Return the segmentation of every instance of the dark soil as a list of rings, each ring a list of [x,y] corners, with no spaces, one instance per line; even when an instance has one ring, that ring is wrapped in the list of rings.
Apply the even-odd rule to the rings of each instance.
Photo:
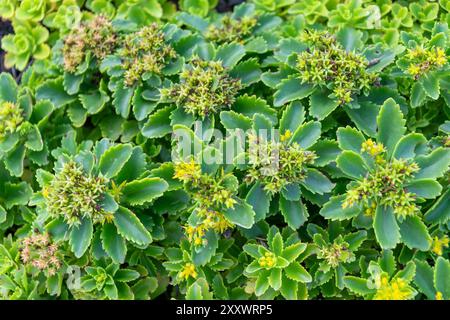
[[[5,21],[1,19],[0,20],[0,44],[3,37],[4,36],[8,34],[13,33],[13,29],[11,24],[9,21]],[[5,54],[5,53],[1,48],[0,51],[0,72],[6,71],[10,72],[10,70],[6,70],[3,64],[3,58]]]

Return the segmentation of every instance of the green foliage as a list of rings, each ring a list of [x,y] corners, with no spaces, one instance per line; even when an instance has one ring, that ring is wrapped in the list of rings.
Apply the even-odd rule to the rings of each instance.
[[[166,0],[88,1],[6,0],[0,3],[0,17],[11,20],[15,31],[2,39],[6,67],[24,71],[16,80],[9,73],[0,74],[0,299],[154,299],[162,296],[175,299],[449,299],[450,158],[449,1],[293,0],[250,0],[225,13],[216,13],[214,0],[185,0],[176,5]]]

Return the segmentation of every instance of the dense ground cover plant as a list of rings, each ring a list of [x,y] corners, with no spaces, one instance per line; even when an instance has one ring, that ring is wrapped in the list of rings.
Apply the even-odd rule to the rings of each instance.
[[[11,21],[15,32],[2,38],[6,67],[24,71],[16,80],[9,73],[0,73],[0,299],[10,299],[274,299],[450,299],[449,221],[450,215],[450,60],[450,1],[330,0],[293,1],[254,0],[242,3],[229,12],[217,13],[214,0],[168,2],[161,0],[88,1],[5,0],[0,6],[0,16]]]

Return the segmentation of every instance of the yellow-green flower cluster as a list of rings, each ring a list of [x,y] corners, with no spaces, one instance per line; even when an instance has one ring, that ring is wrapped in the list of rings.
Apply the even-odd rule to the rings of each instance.
[[[61,262],[58,256],[58,245],[52,242],[47,232],[43,234],[34,234],[27,237],[22,240],[21,245],[22,243],[20,255],[23,264],[30,265],[36,268],[40,271],[46,272],[48,276],[54,275],[61,266]]]
[[[403,159],[393,159],[389,162],[384,158],[385,150],[381,144],[376,144],[371,139],[362,144],[362,151],[367,153],[376,159],[375,164],[375,170],[349,190],[347,192],[345,200],[342,205],[343,209],[361,203],[366,207],[366,214],[371,215],[376,207],[374,203],[380,205],[392,207],[397,216],[402,218],[416,214],[419,210],[415,203],[415,195],[409,192],[405,191],[405,185],[419,169],[418,165],[414,162],[409,162]]]
[[[437,69],[443,66],[447,63],[448,59],[446,56],[444,49],[439,47],[425,48],[423,46],[419,46],[407,50],[406,57],[409,61],[409,65],[407,69],[407,73],[413,76],[416,80],[422,75],[428,72],[428,71]]]
[[[102,208],[101,203],[104,195],[107,190],[107,180],[100,176],[95,176],[87,175],[77,163],[71,160],[65,163],[61,169],[54,175],[53,179],[49,185],[43,188],[42,193],[46,201],[46,207],[49,213],[54,216],[61,217],[70,225],[78,225],[83,217],[88,217],[95,223],[102,223],[113,220],[113,215]]]
[[[163,95],[175,100],[177,105],[183,107],[186,112],[203,118],[211,114],[215,114],[224,108],[229,107],[234,103],[236,95],[241,88],[241,83],[239,79],[232,78],[227,72],[220,61],[206,61],[195,58],[184,69],[180,74],[180,83],[174,85],[168,89],[162,90]]]
[[[70,72],[75,72],[77,67],[82,63],[88,51],[90,51],[95,58],[102,59],[107,55],[113,52],[118,42],[118,38],[113,29],[111,22],[106,17],[99,15],[90,21],[82,25],[76,30],[71,33],[65,38],[63,50],[64,70]]]
[[[195,270],[195,266],[191,263],[186,263],[181,270],[178,275],[182,280],[188,280],[190,276],[191,277],[194,279],[196,279],[198,275],[197,271]]]
[[[223,180],[227,175],[222,174],[217,178],[201,172],[201,167],[193,159],[189,162],[180,162],[175,165],[175,171],[174,178],[178,179],[184,182],[185,188],[191,196],[193,200],[197,205],[196,213],[200,220],[195,226],[187,225],[185,228],[188,240],[196,245],[206,245],[205,233],[209,230],[213,230],[220,234],[233,227],[233,224],[228,221],[220,210],[233,208],[237,200],[233,199],[234,192],[226,188],[223,184]]]
[[[266,252],[263,256],[258,259],[258,262],[260,266],[267,269],[271,269],[274,265],[275,266],[277,258],[276,257],[272,252]]]
[[[384,273],[380,277],[379,286],[373,299],[376,300],[408,300],[414,298],[416,293],[414,289],[410,286],[408,281],[399,277],[389,280],[388,274]]]
[[[327,245],[320,248],[317,257],[320,259],[324,259],[331,267],[335,268],[341,263],[346,263],[351,262],[355,260],[355,256],[353,252],[349,248],[349,244],[342,239],[342,237],[337,237],[332,244]]]
[[[250,35],[253,29],[256,25],[257,21],[254,17],[245,16],[240,19],[234,19],[227,15],[222,18],[220,26],[212,25],[207,29],[206,38],[220,44],[225,43],[236,42],[241,43],[244,39]]]
[[[0,141],[4,140],[10,134],[14,133],[22,123],[24,121],[22,113],[18,105],[10,102],[2,102],[0,106]]]
[[[432,252],[433,252],[438,255],[441,256],[443,253],[444,248],[448,247],[450,243],[450,240],[448,236],[446,235],[445,235],[441,238],[440,238],[436,236],[433,239],[431,247]]]
[[[298,143],[287,144],[286,134],[280,137],[280,142],[273,141],[268,141],[253,134],[249,136],[249,143],[250,147],[248,152],[250,167],[246,176],[246,182],[249,183],[260,181],[266,191],[272,194],[279,192],[286,186],[291,183],[299,183],[305,179],[307,166],[312,165],[317,157],[314,152],[302,149]]]
[[[120,55],[123,61],[123,67],[125,71],[125,83],[127,86],[131,86],[140,79],[144,74],[149,73],[159,75],[162,73],[162,69],[171,61],[169,60],[176,58],[176,53],[172,46],[166,42],[164,34],[161,30],[160,26],[156,23],[152,23],[151,25],[144,27],[137,32],[129,35],[125,37],[123,45],[124,45],[120,52]]]
[[[368,91],[378,78],[377,74],[371,73],[367,71],[369,63],[363,55],[350,51],[346,51],[344,47],[338,43],[335,37],[326,32],[318,31],[309,31],[302,34],[301,39],[311,47],[304,51],[298,54],[297,66],[302,82],[311,83],[315,85],[324,86],[332,82],[332,89],[334,97],[338,100],[340,104],[345,104],[352,101],[352,95],[358,94],[362,91]]]

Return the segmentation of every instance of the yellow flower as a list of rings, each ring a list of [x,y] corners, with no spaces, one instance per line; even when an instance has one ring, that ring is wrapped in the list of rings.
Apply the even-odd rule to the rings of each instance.
[[[436,294],[435,299],[438,300],[443,300],[443,296],[441,292],[439,290]]]
[[[414,289],[410,287],[408,282],[401,278],[396,278],[389,281],[387,274],[382,274],[380,281],[380,288],[378,288],[373,300],[405,300],[412,299],[415,295]]]
[[[445,235],[444,237],[440,239],[436,236],[434,237],[431,250],[435,253],[440,256],[443,254],[443,248],[449,246],[450,239]]]
[[[384,146],[380,143],[381,144],[374,143],[374,141],[370,139],[368,139],[368,140],[362,143],[361,152],[366,152],[370,154],[372,156],[376,156],[384,152],[385,151]]]
[[[199,178],[201,174],[201,170],[200,165],[193,160],[192,158],[190,162],[181,162],[175,165],[175,171],[174,178],[178,179],[184,182],[188,182]]]
[[[432,59],[435,64],[440,67],[447,63],[447,58],[443,49],[441,48],[437,48]]]
[[[282,142],[286,141],[291,138],[292,134],[290,130],[289,129],[285,131],[285,133],[280,136],[280,141]]]
[[[188,280],[189,277],[196,278],[197,278],[198,274],[195,269],[195,266],[191,263],[186,263],[183,267],[182,271],[179,273],[179,277],[184,280]]]
[[[272,268],[276,263],[276,259],[275,255],[271,252],[266,252],[264,256],[260,258],[259,258],[258,262],[261,267],[270,268]]]

